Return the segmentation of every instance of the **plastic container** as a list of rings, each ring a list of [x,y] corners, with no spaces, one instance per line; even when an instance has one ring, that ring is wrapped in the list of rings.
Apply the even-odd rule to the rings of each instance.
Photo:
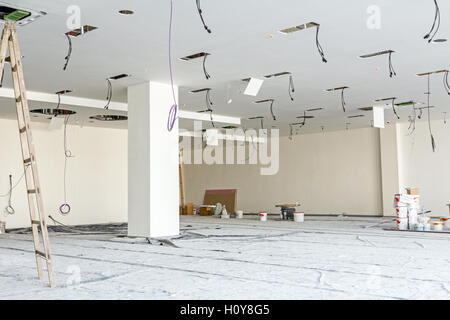
[[[244,212],[241,210],[237,210],[236,213],[236,218],[239,219],[243,219]]]
[[[259,214],[259,218],[261,222],[266,222],[267,220],[268,213],[266,212],[260,212]]]
[[[446,228],[450,228],[450,217],[443,217],[439,220],[444,223],[444,227]]]
[[[304,222],[304,218],[305,214],[304,212],[295,212],[294,215],[294,221],[297,222],[301,223]]]
[[[221,218],[224,219],[230,219],[230,215],[221,215]]]
[[[408,216],[408,207],[406,206],[400,206],[395,209],[396,211],[397,217],[400,218],[407,218]]]
[[[433,225],[433,230],[436,231],[443,231],[444,225],[444,223],[442,222],[434,222]]]
[[[6,222],[0,221],[0,234],[5,234],[6,232]]]
[[[408,230],[408,218],[398,218],[397,221],[397,229],[400,230]]]

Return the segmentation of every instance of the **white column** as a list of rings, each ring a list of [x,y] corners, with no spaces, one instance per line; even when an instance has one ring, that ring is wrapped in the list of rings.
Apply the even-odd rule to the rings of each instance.
[[[170,133],[167,128],[167,121],[170,108],[173,104],[172,88],[168,85],[151,82],[128,87],[128,224],[128,235],[134,237],[163,237],[179,235],[179,186],[178,155],[179,149],[178,120]],[[178,100],[178,87],[175,94]]]
[[[393,205],[394,195],[400,192],[399,177],[398,147],[397,144],[397,125],[395,124],[384,129],[380,129],[380,147],[381,165],[382,185],[383,207],[383,216],[390,216],[394,215]]]

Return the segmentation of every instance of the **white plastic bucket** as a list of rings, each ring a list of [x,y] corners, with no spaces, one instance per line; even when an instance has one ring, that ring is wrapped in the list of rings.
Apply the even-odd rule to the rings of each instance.
[[[260,211],[259,216],[261,222],[266,222],[267,220],[268,213],[266,212],[261,212]]]
[[[244,212],[242,210],[238,210],[237,212],[236,210],[236,218],[239,219],[243,219]]]
[[[442,222],[434,222],[433,225],[433,230],[436,231],[443,231],[444,225],[444,223]]]
[[[294,221],[297,222],[304,222],[304,214],[305,216],[304,212],[295,212],[294,215]]]
[[[398,218],[397,221],[397,226],[398,230],[408,230],[408,218]]]
[[[0,221],[0,234],[5,234],[6,232],[6,223],[2,221]]]

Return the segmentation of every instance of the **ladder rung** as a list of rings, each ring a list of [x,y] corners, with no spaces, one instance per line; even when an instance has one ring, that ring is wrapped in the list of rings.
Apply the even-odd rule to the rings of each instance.
[[[42,223],[38,220],[32,220],[32,224],[36,225],[40,225]]]
[[[35,252],[37,256],[39,256],[44,259],[47,260],[47,258],[46,254],[40,251],[36,250]]]
[[[19,131],[21,134],[26,132],[28,130],[26,129],[28,128],[24,127],[19,130]]]
[[[28,189],[28,194],[35,194],[39,192],[39,190],[37,189],[30,189],[29,191]]]
[[[29,158],[24,160],[24,164],[28,164],[32,162],[32,158]]]

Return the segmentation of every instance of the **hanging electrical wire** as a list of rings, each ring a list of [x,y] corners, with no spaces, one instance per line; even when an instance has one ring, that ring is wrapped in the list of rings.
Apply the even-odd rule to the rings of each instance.
[[[65,58],[65,63],[63,68],[64,72],[67,68],[71,57],[72,51],[72,41],[70,35],[66,33],[65,35],[68,41],[69,48],[68,49],[68,53],[66,57]]]
[[[67,145],[67,125],[70,118],[70,114],[65,117],[64,126],[64,154],[65,158],[64,163],[64,176],[63,180],[64,186],[63,185],[64,197],[64,202],[59,208],[59,210],[60,214],[64,215],[68,215],[71,211],[71,207],[69,203],[67,201],[67,166],[69,158],[70,158],[74,157],[72,153],[69,149]]]
[[[208,81],[211,77],[209,73],[207,72],[206,67],[206,60],[208,56],[208,54],[205,54],[203,60],[203,70],[206,78]]]
[[[172,94],[173,100],[173,104],[170,109],[167,121],[167,128],[170,133],[173,129],[175,125],[177,119],[178,109],[178,105],[176,99],[174,84],[173,74],[172,55],[172,35],[173,13],[173,0],[171,0],[170,14],[169,31],[169,46],[168,50],[169,68],[170,77]]]
[[[346,104],[344,94],[345,89],[344,87],[341,91],[341,104],[344,112],[346,112]]]
[[[26,165],[22,174],[15,184],[13,184],[13,176],[9,174],[9,189],[7,193],[5,194],[0,194],[0,198],[4,198],[8,197],[8,206],[4,208],[6,213],[11,215],[15,213],[15,211],[13,207],[12,206],[12,191],[16,189],[25,176],[27,168],[28,169],[30,165],[29,163],[28,165]]]
[[[210,94],[211,89],[207,89],[209,90],[206,90],[206,105],[208,110],[212,111],[213,102],[212,102]]]
[[[293,135],[294,131],[293,133],[293,128],[292,124],[289,124],[290,130],[289,136],[289,140],[293,141],[291,140],[293,140]]]
[[[292,95],[294,92],[295,94],[295,89],[294,84],[293,77],[291,74],[289,77],[289,94],[291,101],[294,101],[294,99]]]
[[[436,142],[434,136],[432,132],[431,121],[430,100],[431,98],[430,81],[430,74],[428,74],[427,81],[428,86],[428,90],[426,94],[427,96],[427,106],[428,120],[428,124],[431,141],[432,149],[434,153],[436,149]]]
[[[212,32],[208,26],[206,24],[203,16],[203,12],[201,8],[200,0],[196,0],[197,9],[201,20],[204,27],[207,32],[210,33]]]
[[[416,126],[417,113],[416,111],[415,102],[413,105],[413,116],[409,116],[409,120],[410,124],[408,129],[409,133],[409,135],[411,135],[415,132]]]
[[[273,108],[275,100],[273,99],[271,99],[270,102],[271,102],[270,107],[270,112],[272,117],[275,122],[277,119],[274,113]]]
[[[394,113],[398,120],[399,119],[400,121],[400,118],[398,114],[396,109],[395,108],[395,102],[396,98],[392,98],[392,108]]]
[[[316,45],[320,55],[321,55],[323,63],[327,63],[327,61],[325,57],[324,51],[319,41],[319,33],[320,25],[317,25],[316,30]]]
[[[107,83],[107,98],[106,96],[107,103],[104,108],[106,110],[108,110],[112,99],[113,91],[111,80],[109,79],[110,78],[106,79]]]
[[[57,93],[58,101],[56,109],[57,111],[60,107],[61,103],[61,93]]]
[[[448,78],[449,72],[447,69],[444,74],[443,81],[444,83],[444,87],[446,91],[448,94],[449,96],[450,94],[450,85],[448,81]]]
[[[440,16],[440,9],[437,0],[434,0],[435,6],[435,15],[433,24],[428,34],[424,36],[424,39],[428,39],[428,42],[431,43],[439,30],[440,26],[441,19]],[[434,30],[434,34],[433,32]]]
[[[390,77],[392,78],[393,76],[397,76],[397,75],[393,67],[392,62],[392,55],[393,51],[390,51],[389,56],[389,67]]]
[[[443,112],[444,118],[444,125],[448,124],[447,123],[447,119],[446,116],[447,112]]]
[[[13,180],[12,182],[13,176],[11,175],[9,175],[9,191],[8,204],[6,208],[5,206],[5,212],[10,215],[14,215],[15,214],[15,210],[12,205],[12,198],[13,184]]]

